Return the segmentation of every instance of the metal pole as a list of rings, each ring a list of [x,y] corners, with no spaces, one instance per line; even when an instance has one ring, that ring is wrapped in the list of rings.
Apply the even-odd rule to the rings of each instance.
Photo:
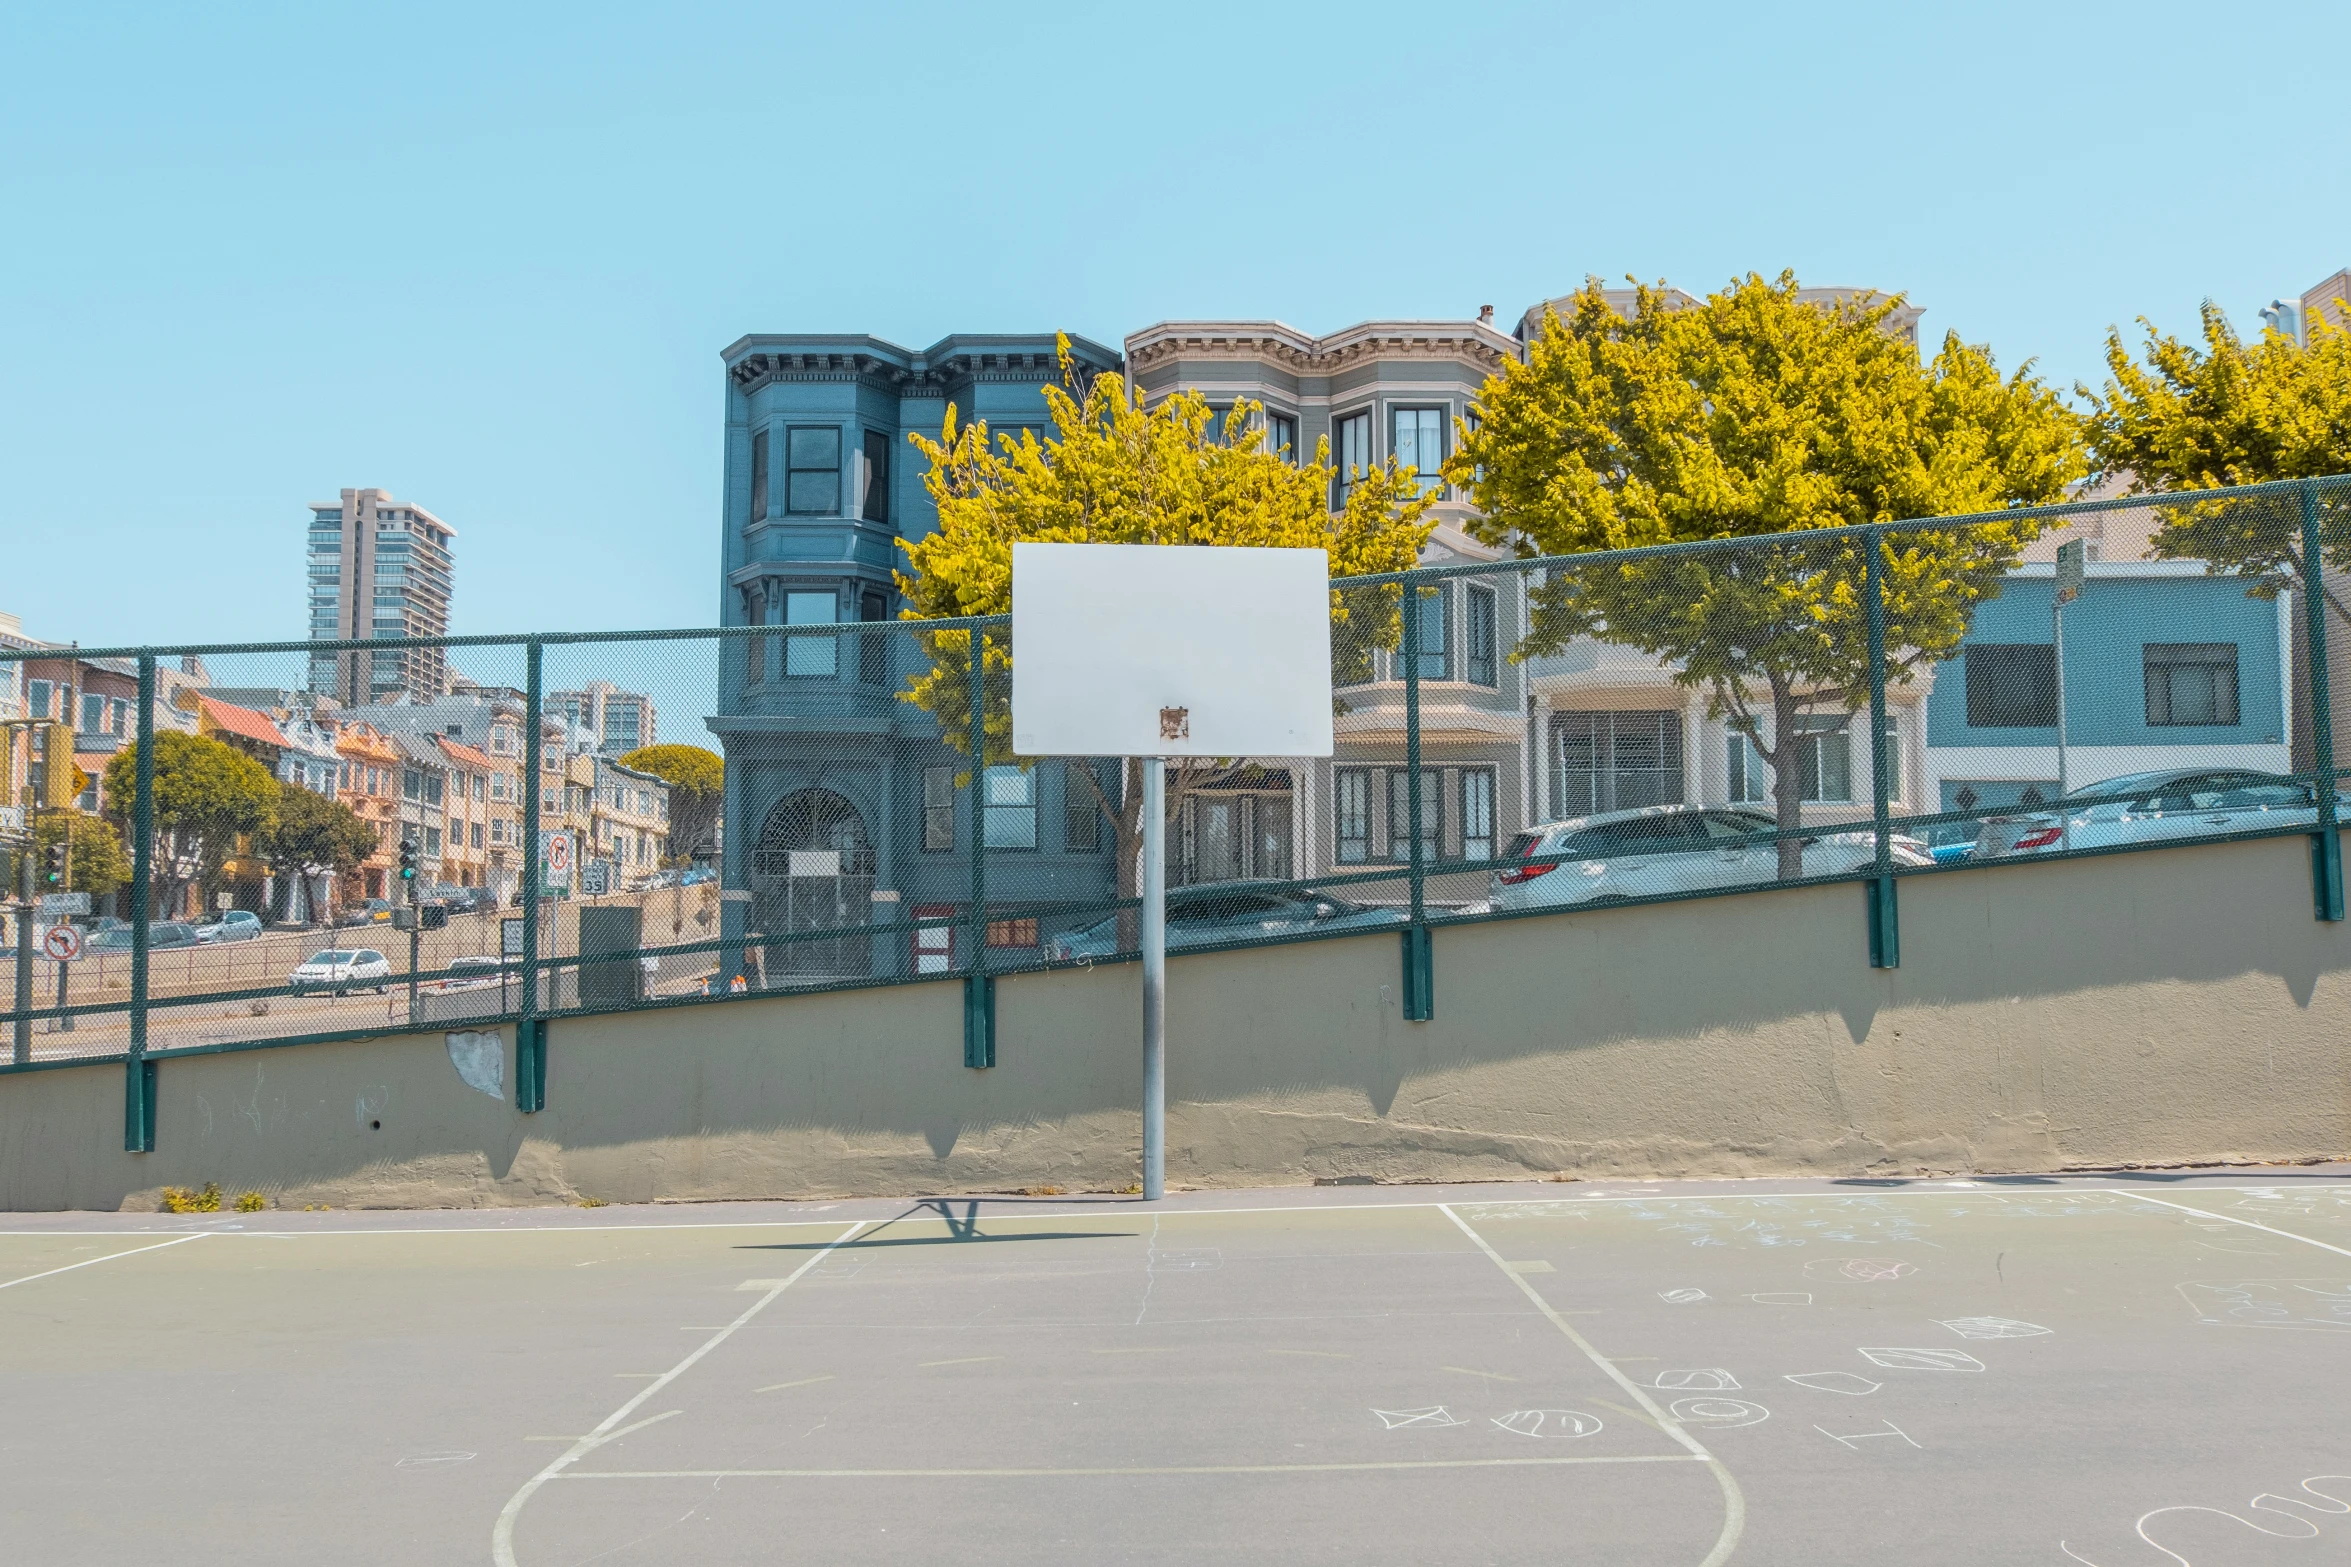
[[[2069,811],[2063,803],[2067,792],[2065,669],[2062,627],[2064,603],[2053,604],[2053,653],[2056,712],[2057,801],[2060,830],[2059,849],[2070,848]]]
[[[2316,480],[2304,480],[2300,490],[2300,528],[2303,563],[2303,594],[2308,655],[2317,832],[2313,834],[2313,877],[2315,913],[2320,920],[2339,921],[2345,918],[2345,898],[2337,820],[2337,785],[2333,747],[2318,492]]]
[[[1164,1197],[1165,1085],[1165,762],[1159,757],[1143,759],[1141,930],[1143,986],[1143,1197],[1149,1201]]]
[[[72,1032],[75,1028],[75,1018],[63,1010],[68,1004],[68,984],[71,962],[60,960],[57,965],[55,1004],[60,1010],[56,1032]],[[73,891],[73,817],[68,815],[65,822],[66,855],[64,869],[65,891]]]
[[[542,644],[535,640],[526,643],[526,705],[523,756],[522,870],[523,880],[520,997],[517,1011],[516,1106],[527,1114],[540,1108],[543,1021],[540,1017],[539,923],[542,871],[540,843],[543,781],[542,692]]]
[[[154,1147],[154,1131],[148,1111],[146,1048],[148,1031],[149,952],[154,836],[154,706],[157,677],[153,653],[140,654],[132,824],[133,866],[129,913],[132,939],[129,1033],[126,1063],[126,1150],[147,1152]]]
[[[1874,529],[1864,535],[1867,626],[1870,690],[1872,783],[1875,875],[1869,894],[1871,962],[1875,968],[1899,967],[1899,943],[1891,849],[1891,770],[1887,747],[1889,724],[1886,685],[1886,610],[1883,574],[1883,533]]]
[[[1404,586],[1400,655],[1404,664],[1410,919],[1402,934],[1403,1019],[1411,1022],[1433,1019],[1433,939],[1425,920],[1426,855],[1422,838],[1426,807],[1423,795],[1420,686],[1422,589],[1409,580]]]
[[[412,1028],[416,1026],[419,1008],[419,987],[417,970],[420,958],[420,942],[419,883],[413,880],[408,884],[410,920],[409,924],[410,946],[408,980],[408,1000],[407,1023]]]
[[[31,1025],[29,1014],[33,1001],[33,917],[35,902],[35,852],[31,808],[27,806],[25,843],[19,858],[20,901],[17,920],[17,948],[15,978],[15,1006],[18,1014],[14,1027],[12,1059],[19,1066],[31,1061]]]
[[[1417,927],[1425,918],[1425,866],[1422,845],[1423,819],[1420,693],[1421,640],[1420,636],[1421,590],[1417,584],[1405,585],[1406,614],[1401,637],[1401,654],[1405,667],[1406,764],[1408,775],[1408,827],[1410,846],[1410,920]]]
[[[977,628],[969,634],[968,722],[971,792],[971,834],[969,950],[966,966],[967,975],[982,976],[986,969],[985,803],[985,703],[984,669],[987,638]]]

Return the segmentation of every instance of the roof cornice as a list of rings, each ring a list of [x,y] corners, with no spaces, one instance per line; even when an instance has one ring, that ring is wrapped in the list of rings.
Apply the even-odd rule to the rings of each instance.
[[[1129,361],[1139,371],[1170,360],[1214,358],[1270,360],[1302,373],[1327,374],[1369,359],[1469,360],[1492,372],[1519,355],[1515,340],[1483,321],[1366,321],[1318,338],[1278,321],[1172,321],[1155,324],[1129,336],[1125,344]]]
[[[751,334],[739,339],[721,352],[729,380],[738,391],[748,392],[769,383],[859,380],[900,396],[942,395],[953,384],[977,380],[1032,382],[1060,377],[1057,336],[1049,334],[952,334],[919,353],[869,336],[810,334]],[[1068,336],[1071,353],[1080,365],[1096,373],[1118,372],[1124,366],[1119,354],[1084,337]]]

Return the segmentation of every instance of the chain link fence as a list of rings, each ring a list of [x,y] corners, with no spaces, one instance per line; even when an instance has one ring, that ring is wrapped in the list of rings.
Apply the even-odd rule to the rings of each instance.
[[[982,1019],[994,976],[1125,960],[1138,949],[1139,763],[1010,752],[1010,620],[900,621],[878,595],[785,591],[749,625],[681,632],[110,650],[0,649],[13,846],[6,1063],[17,1068],[429,1027],[542,1026],[547,1018],[784,992],[962,978]],[[1395,930],[1425,955],[1433,925],[1851,879],[1873,887],[1873,954],[1895,962],[1894,883],[1961,867],[2287,833],[2333,841],[2335,695],[2351,683],[2351,481],[2314,481],[1560,558],[1474,559],[1332,585],[1333,757],[1190,760],[1168,766],[1169,947],[1177,953]],[[59,727],[70,724],[75,788],[61,795],[49,772]],[[2320,853],[2319,911],[2340,913],[2338,860]],[[76,956],[49,956],[51,926],[77,926]]]

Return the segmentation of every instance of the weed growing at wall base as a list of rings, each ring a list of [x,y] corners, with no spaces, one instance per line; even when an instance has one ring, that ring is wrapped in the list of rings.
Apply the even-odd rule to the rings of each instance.
[[[221,1211],[222,1195],[218,1182],[208,1182],[199,1190],[166,1186],[162,1192],[162,1211],[177,1214]]]

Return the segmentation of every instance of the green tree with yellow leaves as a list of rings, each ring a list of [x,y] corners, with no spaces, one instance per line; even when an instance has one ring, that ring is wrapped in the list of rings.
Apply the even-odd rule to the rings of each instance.
[[[2142,317],[2143,361],[2134,360],[2119,332],[2109,331],[2105,352],[2109,376],[2102,390],[2078,389],[2090,406],[2091,443],[2101,468],[2139,492],[2175,493],[2351,473],[2351,334],[2319,316],[2310,319],[2308,346],[2271,328],[2249,343],[2238,335],[2220,308],[2207,300],[2202,309],[2201,346],[2158,331]],[[2213,570],[2255,578],[2257,593],[2273,593],[2277,582],[2302,574],[2298,508],[2278,498],[2243,497],[2164,507],[2152,548],[2162,557],[2206,560]],[[2322,562],[2338,571],[2351,570],[2351,488],[2323,491],[2319,518]],[[2337,617],[2351,624],[2351,606],[2321,580],[2326,602]]]
[[[620,757],[622,765],[653,775],[669,787],[669,823],[666,852],[673,863],[681,863],[699,850],[709,852],[715,845],[724,795],[724,759],[705,747],[673,743],[640,747]]]
[[[1344,505],[1332,510],[1333,473],[1326,441],[1304,463],[1266,449],[1259,405],[1243,399],[1218,425],[1205,399],[1179,391],[1147,408],[1116,375],[1082,381],[1063,338],[1064,386],[1046,388],[1051,430],[993,439],[984,421],[962,424],[951,405],[939,438],[910,437],[930,465],[923,481],[938,510],[938,528],[920,539],[900,541],[908,561],[897,577],[909,620],[995,615],[1010,609],[1012,546],[1016,541],[1324,548],[1334,577],[1409,570],[1432,526],[1412,472],[1391,462],[1351,478]],[[948,743],[970,755],[971,632],[945,628],[924,636],[931,666],[911,682],[906,698],[935,716]],[[988,637],[981,670],[983,755],[972,759],[977,768],[1009,761],[1009,648]],[[1139,763],[1131,762],[1116,799],[1085,773],[1115,834],[1120,896],[1135,892],[1141,831]],[[1333,620],[1352,626],[1355,641],[1393,645],[1397,596],[1374,591],[1333,594]],[[1171,763],[1165,792],[1171,821],[1183,798],[1231,769],[1226,763]]]
[[[152,796],[154,840],[151,846],[155,908],[168,915],[178,909],[189,886],[208,896],[220,883],[225,866],[254,835],[266,832],[275,820],[280,798],[279,780],[261,763],[216,739],[172,730],[155,733]],[[134,807],[137,745],[126,745],[109,759],[103,776],[108,811],[127,829]]]
[[[2084,467],[2079,420],[2025,367],[2003,379],[1987,351],[1949,336],[1930,363],[1888,326],[1901,298],[1803,299],[1790,272],[1769,281],[1752,274],[1683,309],[1663,287],[1638,286],[1631,315],[1619,315],[1595,280],[1545,320],[1524,361],[1507,366],[1481,393],[1446,471],[1483,509],[1472,531],[1532,558],[1739,539],[1752,544],[1559,567],[1539,588],[1522,659],[1587,636],[1640,649],[1673,667],[1678,682],[1707,692],[1710,715],[1747,738],[1770,769],[1778,826],[1801,826],[1802,742],[1815,713],[1846,719],[1870,700],[1864,545],[1861,537],[1805,538],[1821,530],[2055,501]],[[1957,529],[1901,529],[1883,547],[1889,681],[1902,682],[1956,650],[1975,604],[1994,595],[2038,525],[2024,517]],[[1799,839],[1780,840],[1780,876],[1803,874]]]

